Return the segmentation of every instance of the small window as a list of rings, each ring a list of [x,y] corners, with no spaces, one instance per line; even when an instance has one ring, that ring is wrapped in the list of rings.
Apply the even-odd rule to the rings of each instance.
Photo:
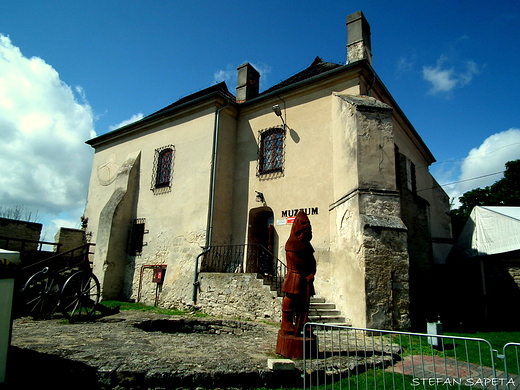
[[[173,169],[174,151],[173,144],[165,147],[157,149],[155,150],[154,169],[152,179],[152,184],[151,189],[156,194],[167,192],[171,191],[171,185]]]
[[[416,174],[416,170],[415,165],[411,160],[407,159],[406,161],[407,175],[407,186],[410,191],[415,194],[417,191]]]
[[[258,173],[259,175],[283,173],[284,163],[285,130],[282,128],[271,128],[260,133],[259,146],[259,150]]]
[[[146,233],[145,228],[145,221],[144,217],[139,219],[135,219],[133,222],[130,239],[130,243],[129,248],[130,255],[138,256],[142,254],[143,246],[145,246],[144,239],[144,234]]]
[[[159,153],[156,180],[155,187],[162,187],[170,185],[171,173],[171,165],[173,154],[173,150],[169,148],[164,150]]]

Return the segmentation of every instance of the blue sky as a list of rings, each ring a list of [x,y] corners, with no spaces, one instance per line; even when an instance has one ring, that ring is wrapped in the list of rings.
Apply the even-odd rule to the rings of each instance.
[[[45,225],[77,226],[85,204],[92,152],[84,142],[95,134],[100,135],[127,121],[146,116],[182,97],[224,80],[234,93],[237,66],[245,62],[253,63],[261,73],[261,91],[305,68],[319,55],[325,61],[345,63],[346,16],[361,9],[371,25],[374,68],[439,162],[429,168],[441,184],[459,182],[444,188],[453,198],[470,189],[491,184],[502,176],[488,174],[503,171],[505,161],[520,158],[520,78],[517,71],[520,61],[520,3],[516,1],[479,2],[464,0],[411,2],[407,1],[212,1],[39,1],[27,0],[4,5],[0,17],[0,138],[6,153],[0,157],[0,208],[20,204],[44,216]]]

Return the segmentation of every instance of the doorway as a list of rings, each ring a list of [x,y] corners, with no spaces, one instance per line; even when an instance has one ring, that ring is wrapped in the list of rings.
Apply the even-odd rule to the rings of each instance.
[[[268,207],[258,207],[260,208],[251,209],[249,213],[248,240],[248,255],[246,268],[246,272],[260,273],[265,274],[272,274],[274,269],[274,256],[276,234],[274,226],[274,215],[272,210]]]

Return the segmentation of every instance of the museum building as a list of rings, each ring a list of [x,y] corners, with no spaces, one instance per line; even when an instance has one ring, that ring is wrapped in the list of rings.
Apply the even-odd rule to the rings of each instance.
[[[347,64],[327,63],[316,57],[309,67],[259,94],[260,73],[249,62],[239,67],[235,97],[223,82],[185,97],[143,119],[87,141],[95,150],[85,216],[86,233],[95,244],[94,271],[100,280],[104,299],[134,300],[166,307],[187,307],[193,305],[213,314],[219,306],[235,317],[276,319],[281,307],[275,292],[252,286],[259,277],[272,284],[284,274],[284,248],[295,214],[303,209],[311,220],[317,270],[315,284],[316,294],[335,304],[352,326],[403,330],[428,315],[431,273],[435,265],[443,263],[452,245],[448,198],[427,169],[436,160],[373,69],[369,25],[361,11],[347,17]]]

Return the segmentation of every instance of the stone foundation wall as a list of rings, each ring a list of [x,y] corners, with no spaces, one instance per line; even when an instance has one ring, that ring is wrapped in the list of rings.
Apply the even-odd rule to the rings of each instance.
[[[60,248],[60,252],[64,252],[80,246],[86,243],[85,234],[85,230],[61,227],[56,234],[54,239],[56,243],[63,244]]]
[[[0,218],[0,236],[15,238],[21,240],[28,240],[39,241],[43,224],[4,218]],[[18,241],[10,241],[8,245],[5,239],[0,240],[0,246],[4,249],[18,251],[22,249],[22,244]],[[37,250],[37,243],[26,243],[24,249],[27,250]]]
[[[248,273],[244,274],[226,273],[202,273],[199,275],[200,287],[198,297],[197,306],[205,313],[215,316],[229,318],[235,318],[251,320],[264,320],[277,323],[281,321],[281,306],[282,298],[276,296],[276,292],[270,291],[269,286],[264,286],[262,279],[259,279],[256,274]]]
[[[518,267],[507,267],[507,270],[509,274],[513,279],[517,286],[520,288],[520,267],[516,266]]]

